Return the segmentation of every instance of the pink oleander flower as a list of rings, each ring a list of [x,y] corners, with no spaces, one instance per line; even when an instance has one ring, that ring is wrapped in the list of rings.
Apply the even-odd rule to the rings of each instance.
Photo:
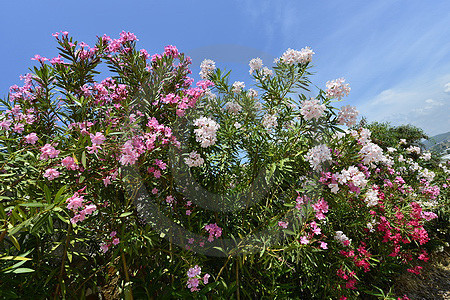
[[[179,52],[178,50],[175,46],[169,45],[164,47],[164,53],[166,56],[170,56],[176,58],[179,56]]]
[[[308,244],[310,242],[307,236],[302,236],[300,240],[300,243],[304,245]]]
[[[35,144],[37,142],[38,138],[36,134],[37,133],[31,133],[27,135],[23,138],[25,138],[25,142],[29,144]]]
[[[50,181],[59,177],[60,175],[60,174],[56,169],[50,168],[46,170],[43,176],[47,178]]]
[[[96,205],[92,204],[88,205],[83,209],[85,210],[83,210],[85,215],[87,215],[91,214],[97,209]]]
[[[149,53],[144,49],[142,49],[139,51],[141,54],[145,59],[149,59],[150,57]]]
[[[328,203],[322,198],[321,198],[314,204],[312,206],[316,213],[316,218],[319,220],[325,219],[325,215],[324,214],[328,212]]]
[[[282,228],[286,229],[289,223],[288,222],[280,221],[278,222],[278,226],[282,227]]]
[[[166,197],[166,202],[169,204],[171,204],[175,202],[175,198],[171,195],[170,195]]]
[[[78,169],[78,165],[76,164],[74,158],[70,156],[65,157],[67,158],[62,159],[61,164],[68,169],[72,170],[76,170]]]
[[[201,267],[200,267],[197,265],[193,266],[195,267],[189,269],[187,273],[188,277],[193,278],[191,277],[199,276],[201,273]]]
[[[99,148],[101,150],[102,148],[96,144],[92,144],[92,146],[86,146],[86,149],[90,151],[88,151],[89,154],[98,153]]]
[[[103,251],[105,253],[108,251],[109,247],[106,243],[102,243],[100,246],[101,251]]]
[[[326,242],[320,241],[320,248],[325,249],[323,250],[328,249],[327,244]]]
[[[45,63],[43,62],[48,61],[48,59],[44,57],[39,56],[41,55],[36,54],[32,59],[31,57],[31,60],[35,60],[40,62],[41,63]]]
[[[13,130],[14,132],[21,133],[24,131],[24,124],[20,123],[16,124],[15,123]]]
[[[91,141],[93,145],[99,145],[103,144],[106,139],[106,137],[100,132],[96,132],[96,134],[90,134]]]
[[[53,65],[60,64],[64,64],[64,62],[61,56],[59,54],[58,56],[51,59],[50,62]]]
[[[112,183],[111,180],[111,176],[106,176],[106,177],[102,179],[104,186],[106,187]]]
[[[0,126],[2,130],[10,130],[11,122],[10,120],[3,120],[1,121],[0,122]]]
[[[138,159],[140,155],[133,145],[133,141],[129,140],[122,146],[121,156],[119,160],[122,165],[134,165]]]
[[[114,238],[112,242],[113,245],[116,245],[120,243],[120,242],[119,238]]]
[[[205,225],[205,229],[209,234],[209,236],[208,241],[211,242],[214,240],[214,236],[215,238],[219,238],[222,234],[222,228],[221,228],[215,223],[213,224]]]
[[[83,196],[78,196],[80,195],[76,192],[74,195],[66,200],[66,203],[68,203],[67,208],[74,211],[78,209],[83,207],[83,200],[84,202]]]
[[[438,218],[437,214],[436,214],[432,212],[430,212],[422,211],[421,213],[421,217],[426,220],[429,221],[433,219]]]
[[[206,273],[203,278],[203,282],[205,285],[208,284],[208,283],[210,276],[208,273]]]
[[[161,170],[165,170],[167,166],[167,164],[162,161],[158,159],[155,159],[155,163]]]
[[[40,150],[42,153],[40,157],[41,160],[45,160],[49,158],[55,158],[59,155],[60,151],[55,149],[51,144],[47,144],[42,147],[41,148]]]
[[[188,289],[189,287],[191,291],[191,292],[198,291],[199,279],[194,277],[195,278],[189,278],[187,282]]]

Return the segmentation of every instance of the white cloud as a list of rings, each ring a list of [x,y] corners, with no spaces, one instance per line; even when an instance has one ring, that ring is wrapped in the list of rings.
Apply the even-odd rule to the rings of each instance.
[[[446,85],[445,83],[444,89],[445,93],[450,93],[450,83],[449,81]]]
[[[450,75],[439,77],[432,81],[424,81],[424,78],[418,78],[403,83],[381,92],[374,98],[370,100],[360,102],[358,108],[363,116],[366,116],[371,121],[385,121],[390,122],[394,125],[409,124],[422,128],[428,134],[433,135],[445,132],[450,131],[450,120],[449,116],[450,108],[450,96],[444,93],[440,87],[447,81]]]

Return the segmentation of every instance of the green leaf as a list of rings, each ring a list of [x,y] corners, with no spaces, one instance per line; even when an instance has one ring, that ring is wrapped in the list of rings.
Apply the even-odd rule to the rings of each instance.
[[[46,213],[41,216],[40,217],[33,226],[30,231],[32,233],[36,232],[39,229],[44,225],[47,220],[48,213]],[[35,216],[38,217],[40,216]]]
[[[24,257],[18,256],[3,256],[5,257],[0,257],[1,260],[31,260],[31,258]]]
[[[63,185],[65,186],[62,186],[55,196],[54,201],[54,203],[59,203],[60,201],[60,199],[65,190],[66,190],[67,186],[68,185]]]
[[[30,207],[44,207],[47,205],[44,203],[31,202],[29,203],[22,203],[18,204],[21,206]]]
[[[86,164],[87,166],[86,161],[86,151],[84,151],[83,150],[81,159],[83,167],[86,169]]]
[[[50,190],[46,184],[44,184],[45,200],[46,198],[47,203],[50,203],[51,201],[51,194]]]
[[[128,216],[132,214],[132,212],[125,212],[123,213],[119,216],[120,218]]]
[[[27,273],[34,272],[35,270],[28,268],[19,268],[14,270],[13,269],[12,273],[19,274],[23,273]]]
[[[57,217],[62,221],[65,223],[69,223],[69,220],[70,219],[66,218],[60,214],[58,213],[56,213]]]
[[[13,235],[9,235],[9,237],[14,246],[20,251],[20,245],[18,241]]]

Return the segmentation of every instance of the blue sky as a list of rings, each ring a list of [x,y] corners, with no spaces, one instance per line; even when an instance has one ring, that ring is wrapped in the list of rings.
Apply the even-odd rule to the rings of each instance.
[[[200,62],[205,58],[216,60],[218,67],[236,70],[231,79],[243,81],[250,87],[251,83],[248,73],[248,61],[259,55],[267,65],[271,66],[273,58],[278,57],[288,48],[299,49],[309,45],[316,53],[313,59],[315,75],[310,79],[318,86],[324,88],[325,82],[343,76],[351,86],[352,91],[342,104],[356,105],[361,114],[370,120],[389,121],[396,125],[408,123],[421,127],[430,135],[450,131],[450,1],[396,0],[356,1],[351,0],[319,1],[250,0],[206,1],[87,1],[1,1],[0,6],[0,36],[4,47],[0,47],[0,96],[4,98],[10,85],[19,83],[18,76],[25,73],[33,63],[30,59],[35,54],[51,57],[56,55],[54,38],[50,34],[65,29],[78,40],[93,45],[96,37],[106,33],[115,39],[122,30],[134,32],[139,39],[138,47],[147,49],[151,53],[161,52],[165,45],[172,44],[193,58],[193,73],[198,74]]]

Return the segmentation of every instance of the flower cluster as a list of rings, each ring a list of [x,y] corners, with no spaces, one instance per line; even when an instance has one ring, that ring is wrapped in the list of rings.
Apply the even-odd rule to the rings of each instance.
[[[83,192],[84,188],[83,189],[78,191],[74,193],[74,195],[66,200],[67,205],[67,209],[71,210],[75,215],[71,218],[71,222],[74,224],[84,220],[86,216],[92,214],[95,210],[96,212],[97,208],[95,204],[87,204],[84,200],[84,196],[80,195]]]
[[[338,124],[342,125],[346,125],[350,127],[356,124],[356,121],[358,117],[358,112],[354,106],[347,105],[340,108],[342,109],[339,112],[337,120]]]
[[[203,277],[199,276],[201,275],[201,269],[202,268],[197,265],[193,266],[195,267],[189,268],[189,269],[187,273],[188,279],[186,284],[188,288],[189,288],[191,292],[198,291],[200,291],[198,287],[200,283],[200,280],[202,280],[204,285],[208,284],[210,276],[208,273],[205,273]]]
[[[109,236],[109,240],[105,241],[100,244],[100,248],[103,253],[106,253],[112,245],[118,245],[120,242],[120,240],[117,236],[116,238],[117,233],[116,231],[112,231]]]
[[[40,148],[41,153],[40,158],[42,160],[46,160],[50,158],[54,158],[58,157],[58,156],[61,151],[56,149],[50,144],[45,144],[44,146]]]
[[[280,59],[280,61],[288,65],[299,64],[304,64],[310,62],[312,59],[313,54],[315,54],[310,47],[306,47],[302,49],[301,50],[301,51],[290,49],[290,48],[284,52]]]
[[[358,194],[360,193],[361,189],[365,187],[366,186],[368,181],[365,174],[359,170],[356,166],[351,166],[347,169],[343,169],[340,173],[336,174],[336,180],[342,185],[346,184],[349,188],[351,192]]]
[[[184,159],[186,164],[190,167],[196,167],[200,166],[204,164],[204,160],[201,156],[200,154],[195,151],[193,151],[189,153],[189,156]]]
[[[380,162],[386,160],[385,156],[383,155],[383,151],[381,147],[377,146],[379,145],[369,142],[363,146],[359,152],[361,156],[364,163],[364,164],[369,165],[376,162]]]
[[[326,89],[326,96],[331,99],[333,98],[337,98],[339,100],[343,99],[341,98],[345,96],[346,96],[350,93],[350,89],[349,84],[345,84],[345,79],[343,78],[339,78],[334,80],[326,82],[327,91]]]
[[[325,219],[325,214],[329,212],[328,211],[329,207],[327,202],[322,198],[312,205],[313,208],[316,213],[316,217],[318,220],[322,220]]]
[[[267,114],[263,116],[262,123],[263,127],[264,127],[267,129],[274,127],[275,127],[278,125],[277,120],[277,115],[275,114]]]
[[[215,239],[213,238],[219,238],[222,234],[222,228],[221,228],[215,223],[213,224],[209,224],[204,227],[207,232],[209,233],[208,241],[211,242]]]
[[[241,93],[245,87],[245,86],[244,82],[237,81],[233,83],[232,88],[232,92],[237,93]]]
[[[31,133],[27,135],[24,138],[26,143],[34,145],[38,140],[38,138],[36,134],[37,133]]]
[[[206,148],[214,145],[217,140],[216,134],[218,129],[220,128],[220,125],[213,120],[207,117],[202,117],[195,120],[193,124],[198,127],[194,131],[196,137],[196,141],[200,143],[201,147]]]
[[[311,167],[315,170],[320,170],[321,168],[321,164],[327,161],[331,161],[332,160],[331,151],[325,144],[321,144],[321,145],[316,146],[308,150],[307,154],[305,155],[305,159],[309,162]]]
[[[310,100],[306,100],[302,101],[301,106],[300,112],[303,117],[307,120],[316,119],[318,119],[323,116],[324,113],[326,109],[326,107],[324,104],[320,104],[320,101],[316,99],[312,98]]]
[[[263,65],[263,64],[262,60],[258,57],[259,58],[255,58],[251,60],[250,60],[249,64],[250,68],[249,73],[251,74],[255,71],[262,69]]]
[[[51,181],[59,177],[60,176],[60,172],[53,168],[50,168],[46,170],[43,176],[49,180],[50,181]]]
[[[364,201],[368,207],[376,206],[377,205],[379,200],[377,186],[374,186],[366,192],[365,196]]]
[[[350,245],[352,240],[347,237],[342,231],[336,231],[335,234],[334,238],[335,240],[340,242],[341,244],[345,246],[349,246]]]
[[[226,109],[230,112],[235,114],[241,111],[242,110],[242,106],[235,102],[227,102],[225,106]]]
[[[207,79],[209,74],[211,74],[215,69],[215,63],[214,61],[209,59],[204,59],[206,60],[203,60],[200,66],[201,70],[200,73],[199,73],[202,79]]]

